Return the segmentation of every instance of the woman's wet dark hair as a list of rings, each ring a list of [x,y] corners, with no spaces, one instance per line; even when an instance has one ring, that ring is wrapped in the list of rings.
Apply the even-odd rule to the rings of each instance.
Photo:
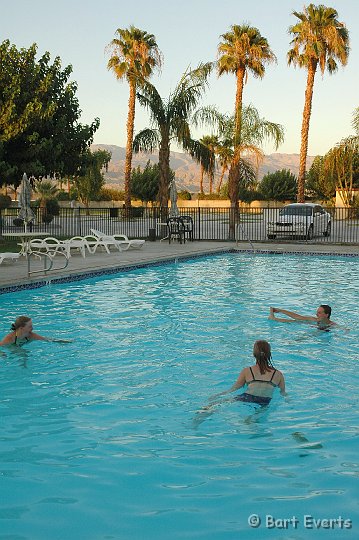
[[[332,311],[330,306],[328,305],[320,305],[321,309],[322,307],[324,311],[328,318],[329,319],[331,315],[331,311]]]
[[[264,374],[268,371],[272,371],[273,367],[272,362],[271,349],[270,345],[267,341],[263,340],[257,340],[254,344],[253,352],[253,356],[255,357],[260,370],[260,374]]]
[[[19,328],[21,328],[25,326],[31,319],[30,317],[24,316],[19,316],[11,326],[11,330],[15,331]]]

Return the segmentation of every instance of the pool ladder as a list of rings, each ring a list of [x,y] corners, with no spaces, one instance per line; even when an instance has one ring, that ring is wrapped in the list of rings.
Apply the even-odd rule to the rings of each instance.
[[[237,225],[236,230],[236,244],[238,247],[239,237],[239,231],[240,229],[243,235],[249,243],[254,253],[256,253],[256,250],[250,238],[246,232],[241,222],[240,221]]]
[[[69,264],[69,260],[66,254],[60,251],[51,255],[51,251],[46,253],[37,251],[32,251],[26,254],[27,260],[27,271],[28,277],[33,274],[42,273],[46,275],[48,271],[55,270],[61,270],[67,268],[68,264]],[[30,271],[30,260],[32,255],[41,259],[44,257],[44,268],[40,270],[36,270]],[[64,256],[66,261],[64,265],[59,267],[53,268],[54,262],[54,258],[55,254]]]

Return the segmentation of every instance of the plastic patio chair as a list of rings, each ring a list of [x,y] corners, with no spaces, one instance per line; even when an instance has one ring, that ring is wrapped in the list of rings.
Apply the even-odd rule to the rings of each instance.
[[[181,218],[183,222],[185,230],[185,234],[190,241],[193,241],[193,231],[194,227],[193,223],[193,219],[191,216],[187,215],[182,215]]]
[[[182,245],[182,239],[184,244],[185,242],[185,227],[183,221],[181,217],[171,217],[167,219],[167,225],[168,239],[170,244],[172,240],[173,239],[177,239]]]

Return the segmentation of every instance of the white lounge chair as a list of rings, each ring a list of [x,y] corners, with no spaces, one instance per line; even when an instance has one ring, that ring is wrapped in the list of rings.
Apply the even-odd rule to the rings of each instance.
[[[104,249],[109,252],[109,247],[113,246],[120,251],[129,249],[130,245],[129,241],[127,243],[122,240],[120,240],[114,236],[105,234],[97,230],[93,229],[91,229],[91,233],[100,241],[102,242],[104,246],[108,246]]]
[[[0,264],[2,264],[5,260],[9,260],[14,261],[20,258],[20,253],[6,252],[3,253],[0,253]]]
[[[30,240],[30,249],[36,256],[36,252],[40,253],[43,252],[47,254],[53,258],[58,253],[64,253],[65,249],[63,242],[54,237],[47,237],[45,238],[34,238]]]
[[[138,239],[129,240],[127,236],[123,234],[117,234],[109,235],[95,229],[91,229],[91,233],[95,235],[98,238],[102,240],[106,239],[106,241],[111,241],[115,243],[119,243],[119,244],[123,250],[128,250],[129,248],[138,249],[142,248],[146,240]]]
[[[71,238],[64,240],[62,243],[64,247],[66,255],[69,259],[71,256],[71,249],[75,249],[79,251],[83,258],[87,257],[86,256],[86,250],[90,253],[92,253],[91,249],[87,241],[84,237],[79,236],[75,236]]]

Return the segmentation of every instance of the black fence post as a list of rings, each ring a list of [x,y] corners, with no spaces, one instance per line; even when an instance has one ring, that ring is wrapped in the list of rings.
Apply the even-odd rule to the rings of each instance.
[[[197,208],[198,212],[197,212],[198,214],[198,240],[201,240],[201,208],[199,207]]]

